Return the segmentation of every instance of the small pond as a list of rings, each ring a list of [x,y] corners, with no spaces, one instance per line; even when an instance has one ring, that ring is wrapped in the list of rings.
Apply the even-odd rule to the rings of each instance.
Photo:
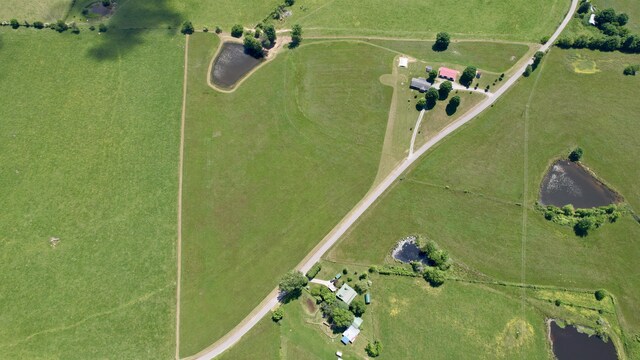
[[[615,347],[612,341],[605,342],[600,338],[596,336],[591,336],[581,333],[573,326],[566,326],[564,329],[557,325],[555,321],[550,321],[550,337],[552,342],[553,352],[558,360],[616,360],[617,358]]]
[[[409,236],[399,241],[395,248],[393,249],[392,253],[392,257],[395,259],[405,263],[409,263],[413,261],[419,261],[426,264],[428,260],[424,254],[420,252],[420,250],[415,241],[417,237]]]
[[[544,178],[541,187],[540,198],[540,202],[545,205],[552,205],[560,207],[571,203],[575,208],[589,208],[603,206],[618,202],[620,200],[618,195],[595,178],[585,169],[581,166],[568,160],[558,160],[553,164]]]
[[[211,75],[211,80],[216,86],[227,89],[231,88],[245,75],[263,61],[263,59],[257,59],[245,53],[243,44],[228,42],[223,44],[219,53],[214,62]]]

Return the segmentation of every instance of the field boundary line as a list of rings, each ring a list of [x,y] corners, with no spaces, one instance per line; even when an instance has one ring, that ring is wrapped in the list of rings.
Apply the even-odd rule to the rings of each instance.
[[[187,87],[188,77],[188,60],[189,36],[187,33],[185,43],[183,89],[183,95],[181,119],[181,125],[179,159],[178,188],[177,230],[177,235],[176,254],[177,258],[176,293],[176,343],[175,358],[179,360],[180,321],[180,309],[181,287],[181,267],[182,233],[182,199],[183,179],[184,157],[184,144],[185,130],[186,108]]]

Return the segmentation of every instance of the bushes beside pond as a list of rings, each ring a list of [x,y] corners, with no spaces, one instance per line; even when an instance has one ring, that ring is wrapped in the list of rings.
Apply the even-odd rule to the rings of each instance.
[[[628,210],[624,207],[613,204],[605,206],[587,209],[574,209],[572,205],[567,205],[561,208],[552,205],[544,206],[537,204],[536,208],[544,214],[545,219],[564,226],[572,226],[577,236],[584,236],[588,235],[589,231],[594,230],[598,228],[607,222],[612,223],[618,220],[622,214]]]

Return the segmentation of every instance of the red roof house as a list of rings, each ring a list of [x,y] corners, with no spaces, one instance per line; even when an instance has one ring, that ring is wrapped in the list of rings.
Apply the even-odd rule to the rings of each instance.
[[[455,70],[444,67],[440,67],[439,70],[439,77],[453,81],[455,81],[459,74],[459,72]]]

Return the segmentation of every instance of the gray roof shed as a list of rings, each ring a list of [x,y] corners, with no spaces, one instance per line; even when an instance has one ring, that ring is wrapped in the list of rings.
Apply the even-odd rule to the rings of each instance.
[[[428,90],[431,86],[431,84],[424,78],[412,78],[410,86],[410,88],[416,89],[422,92],[424,92]]]

